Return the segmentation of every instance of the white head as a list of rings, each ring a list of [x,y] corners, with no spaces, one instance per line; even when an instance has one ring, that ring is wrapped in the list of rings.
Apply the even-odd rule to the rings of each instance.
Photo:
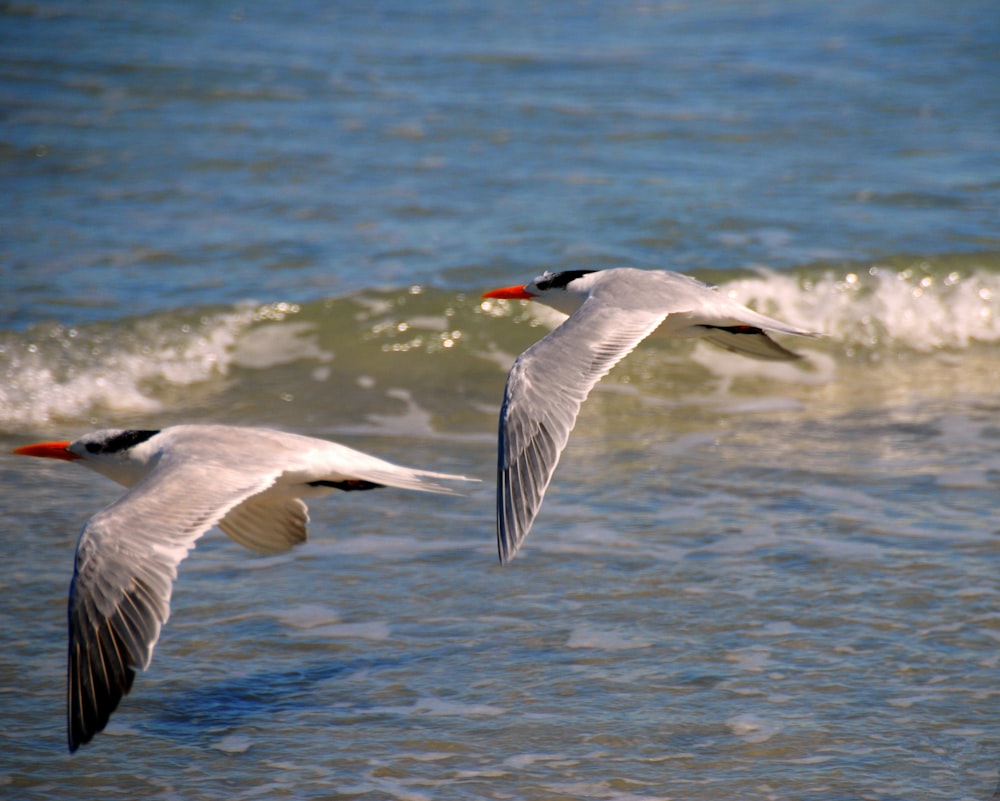
[[[108,429],[89,433],[73,442],[63,441],[46,442],[21,447],[14,450],[14,454],[51,458],[68,461],[79,461],[99,473],[125,486],[131,486],[149,472],[153,465],[153,458],[158,451],[156,447],[147,443],[159,430]]]
[[[483,294],[484,298],[535,300],[568,315],[573,314],[588,297],[599,273],[592,270],[569,270],[557,272],[547,272],[537,277],[527,284],[496,289]]]

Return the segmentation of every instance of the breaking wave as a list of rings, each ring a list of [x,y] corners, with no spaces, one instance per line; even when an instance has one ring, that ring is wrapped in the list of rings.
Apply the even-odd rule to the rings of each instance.
[[[479,300],[477,292],[405,286],[306,303],[280,301],[223,308],[186,309],[78,326],[58,322],[0,334],[0,428],[7,431],[72,422],[122,421],[201,406],[233,406],[235,390],[251,403],[256,392],[299,398],[311,396],[319,384],[335,385],[339,398],[356,394],[355,404],[375,426],[418,413],[429,431],[434,411],[413,400],[434,391],[443,410],[458,394],[472,410],[481,412],[496,400],[498,378],[523,348],[559,319],[539,305]],[[814,265],[794,271],[759,270],[740,274],[701,275],[737,300],[790,323],[822,334],[821,339],[789,342],[822,366],[823,380],[830,380],[844,363],[887,359],[900,353],[915,358],[958,354],[1000,341],[1000,260],[968,256],[833,268]],[[711,357],[696,349],[693,361],[736,375],[782,369],[742,359],[724,358],[711,348]],[[367,399],[377,389],[387,408],[373,408]],[[478,382],[490,385],[481,391],[469,388]]]

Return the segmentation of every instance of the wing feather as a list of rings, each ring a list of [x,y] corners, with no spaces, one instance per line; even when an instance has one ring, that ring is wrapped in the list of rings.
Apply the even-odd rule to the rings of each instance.
[[[662,323],[667,313],[622,309],[588,300],[580,309],[550,334],[527,349],[515,362],[507,378],[499,425],[497,504],[497,535],[500,561],[505,564],[515,555],[528,534],[582,405],[594,385]]]
[[[307,537],[308,511],[305,503],[298,498],[278,497],[272,493],[266,493],[249,499],[231,510],[217,525],[233,539],[246,547],[264,554],[275,554],[283,552],[305,541]]]
[[[148,668],[161,628],[169,616],[170,598],[178,566],[201,535],[243,500],[266,489],[276,478],[276,474],[253,475],[214,463],[206,474],[205,465],[175,464],[167,453],[153,472],[108,508],[94,516],[85,527],[79,540],[69,601],[68,716],[69,746],[71,753],[103,729],[124,695],[130,691],[137,670]]]

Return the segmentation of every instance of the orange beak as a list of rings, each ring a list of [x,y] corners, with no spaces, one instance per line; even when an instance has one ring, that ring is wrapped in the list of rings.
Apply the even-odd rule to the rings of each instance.
[[[57,459],[68,461],[73,461],[83,458],[67,450],[71,442],[67,441],[54,441],[23,446],[12,450],[13,454]]]
[[[528,300],[534,299],[535,295],[527,291],[525,285],[519,285],[508,287],[495,289],[485,293],[480,297],[485,298]]]

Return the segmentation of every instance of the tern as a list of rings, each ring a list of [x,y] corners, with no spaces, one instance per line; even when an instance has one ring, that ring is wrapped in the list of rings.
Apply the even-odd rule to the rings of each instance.
[[[535,300],[570,316],[567,320],[526,350],[515,360],[507,379],[499,420],[497,503],[497,537],[500,562],[506,565],[516,554],[530,530],[584,400],[597,382],[654,330],[659,335],[703,339],[734,352],[768,360],[793,360],[802,358],[771,339],[765,331],[804,336],[815,335],[753,311],[698,280],[676,272],[617,268],[599,271],[577,270],[544,273],[529,283],[487,291],[482,298]]]
[[[439,481],[471,481],[475,479],[400,466],[333,442],[268,429],[214,425],[180,425],[158,430],[101,430],[74,441],[47,442],[16,448],[14,454],[75,461],[129,488],[127,492],[85,524],[76,547],[74,575],[69,590],[68,739],[70,753],[104,729],[111,715],[132,686],[136,670],[147,670],[161,629],[168,619],[172,587],[179,563],[214,524],[239,543],[263,554],[278,554],[305,540],[308,515],[304,500],[333,492],[391,487],[441,493],[455,492]]]

